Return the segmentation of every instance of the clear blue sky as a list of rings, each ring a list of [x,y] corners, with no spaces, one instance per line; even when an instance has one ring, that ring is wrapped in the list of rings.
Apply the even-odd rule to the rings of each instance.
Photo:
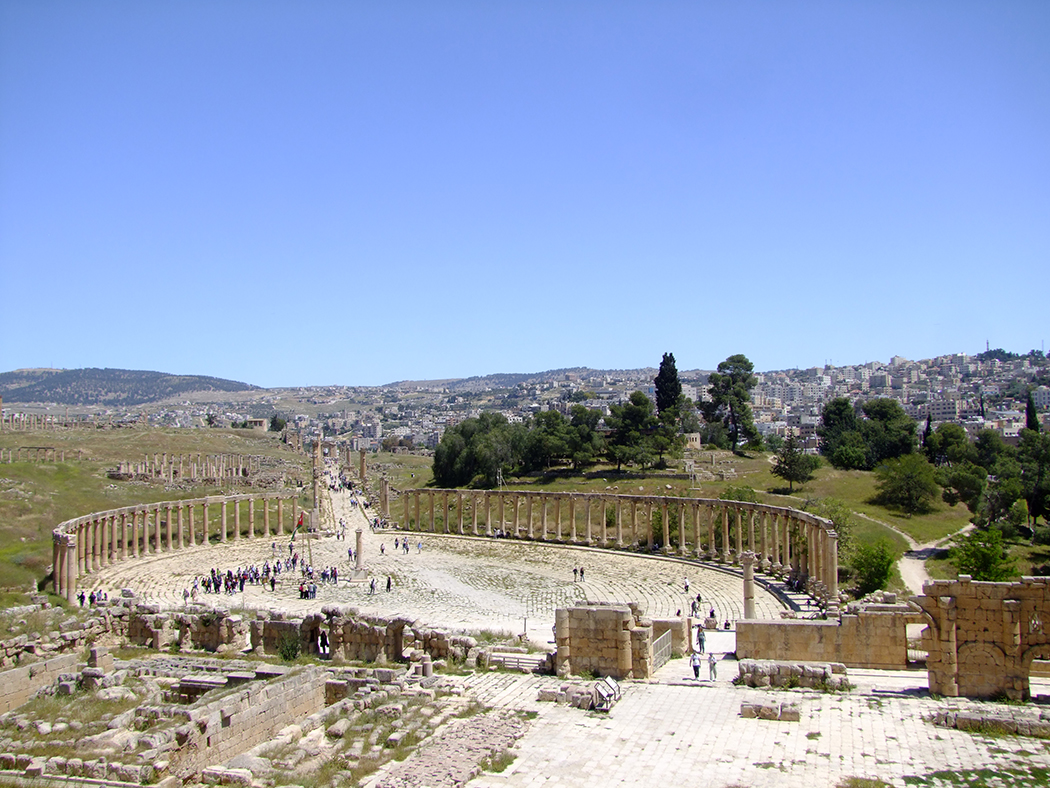
[[[0,372],[21,367],[113,367],[213,375],[262,385],[367,384],[580,366],[623,368],[658,365],[663,351],[674,351],[679,369],[712,368],[731,353],[744,353],[762,370],[983,351],[986,342],[1023,353],[1046,340],[1050,250],[1050,2],[571,2],[120,2],[0,0]]]

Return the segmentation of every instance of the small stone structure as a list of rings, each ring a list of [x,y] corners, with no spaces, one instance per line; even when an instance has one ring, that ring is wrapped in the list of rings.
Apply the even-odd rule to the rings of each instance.
[[[749,718],[796,722],[800,721],[800,706],[798,702],[782,702],[778,700],[769,699],[762,701],[746,701],[741,704],[740,714],[742,718]]]
[[[654,670],[653,641],[670,630],[672,639],[671,649],[682,655],[690,649],[690,618],[654,620],[643,617],[637,604],[589,602],[578,606],[556,610],[556,641],[557,649],[555,664],[558,675],[590,673],[620,679],[628,678],[643,679],[650,678]]]
[[[840,663],[855,668],[904,670],[908,665],[907,623],[924,623],[924,617],[912,606],[902,603],[866,603],[852,604],[845,614],[828,620],[750,620],[737,622],[736,652],[739,659],[790,660]]]
[[[1004,696],[1011,699],[1027,699],[1030,693],[1029,678],[1033,660],[1050,660],[1050,577],[1026,577],[1011,583],[973,582],[969,576],[963,575],[955,581],[933,581],[924,586],[924,595],[912,599],[922,611],[929,626],[926,642],[930,691],[941,695],[989,698]]]

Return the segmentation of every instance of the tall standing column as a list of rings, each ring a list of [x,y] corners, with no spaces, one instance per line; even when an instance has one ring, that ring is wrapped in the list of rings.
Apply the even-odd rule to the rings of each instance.
[[[404,516],[403,527],[407,530],[413,530],[413,524],[410,517],[410,500],[412,496],[406,491],[402,496],[403,502]]]
[[[548,536],[548,496],[542,494],[540,499],[542,508],[541,511],[541,526],[542,540],[547,542]]]
[[[234,528],[233,541],[239,541],[240,537],[240,500],[238,499],[234,501]]]
[[[528,539],[533,540],[535,537],[533,514],[533,495],[527,493],[526,498],[526,514]]]
[[[573,543],[577,543],[576,501],[575,496],[569,495],[569,516],[571,540]]]
[[[592,500],[590,496],[588,495],[585,500],[586,533],[586,540],[587,544],[592,544],[592,525],[591,508]]]
[[[491,508],[491,497],[490,493],[486,492],[484,493],[485,505],[485,535],[489,537],[493,535],[492,527]]]
[[[180,550],[185,547],[184,514],[185,506],[181,504],[177,506],[177,545]]]
[[[366,451],[362,448],[359,453],[359,477],[363,482],[366,478]]]
[[[479,535],[478,526],[478,516],[479,508],[478,497],[476,494],[472,493],[470,497],[471,506],[472,528],[472,535],[477,536]]]
[[[561,510],[562,496],[559,495],[555,497],[554,502],[555,510],[554,514],[555,518],[555,537],[556,541],[562,541],[561,514]]]
[[[432,533],[436,533],[435,507],[435,496],[433,492],[428,492],[429,531]]]
[[[755,618],[755,603],[754,598],[755,594],[754,573],[755,553],[748,551],[741,554],[741,559],[743,570],[744,612],[743,619],[750,620]]]
[[[220,543],[226,543],[228,538],[228,521],[227,502],[224,498],[220,503]],[[208,505],[206,501],[204,505],[204,518],[206,525],[208,520]],[[207,524],[204,529],[207,530]]]
[[[389,504],[389,481],[385,476],[380,478],[380,516],[385,519],[390,519]]]
[[[456,505],[458,518],[458,535],[464,535],[464,502],[462,491],[457,491]]]
[[[731,559],[731,552],[729,540],[729,510],[727,506],[722,504],[722,537],[723,563],[729,563]]]
[[[255,535],[255,498],[248,498],[249,508],[248,537],[250,539],[254,539]],[[317,525],[316,520],[312,525]],[[318,509],[315,506],[315,511]]]
[[[69,535],[66,547],[64,565],[66,572],[65,584],[64,587],[66,600],[71,603],[75,596],[77,588],[78,570],[78,561],[76,557],[78,552],[78,541],[75,535]]]
[[[827,542],[826,560],[827,565],[828,613],[838,613],[838,581],[837,577],[838,567],[838,556],[837,531],[831,530],[826,532]]]
[[[261,501],[263,508],[263,530],[264,536],[268,541],[271,535],[270,522],[270,499],[264,496]]]
[[[157,506],[154,511],[155,517],[155,551],[158,555],[163,551],[162,540],[162,530],[161,507]]]
[[[447,534],[451,532],[449,521],[449,499],[448,492],[447,490],[442,493],[442,502],[443,532]]]
[[[621,499],[617,498],[615,501],[615,511],[617,535],[617,546],[622,548],[624,546],[623,535],[623,503]]]
[[[733,563],[739,563],[740,557],[743,552],[743,548],[742,544],[743,538],[742,515],[739,507],[734,507],[735,533],[735,553]]]
[[[188,505],[188,518],[189,540],[189,545],[192,547],[196,546],[195,510],[196,506],[193,502]],[[205,539],[205,544],[207,543]]]
[[[662,552],[666,554],[671,551],[670,538],[669,509],[667,498],[663,498],[660,503],[660,507],[662,523],[663,537]]]
[[[138,558],[140,554],[139,523],[140,510],[133,510],[132,515],[132,553],[134,558]]]
[[[121,520],[120,531],[121,537],[120,557],[122,561],[127,559],[128,555],[128,513],[125,511],[121,511]]]
[[[277,503],[277,521],[276,534],[279,538],[284,535],[284,499],[278,496]]]

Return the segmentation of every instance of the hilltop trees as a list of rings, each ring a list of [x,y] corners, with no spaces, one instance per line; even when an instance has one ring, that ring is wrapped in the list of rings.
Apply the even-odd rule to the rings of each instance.
[[[662,420],[668,415],[677,416],[676,412],[682,397],[682,386],[678,377],[674,355],[670,353],[664,353],[662,359],[657,376],[654,380],[655,390],[656,410]]]
[[[760,437],[754,425],[750,402],[750,391],[757,384],[757,379],[753,374],[753,364],[741,353],[729,357],[718,365],[717,371],[709,376],[709,394],[712,400],[703,404],[704,418],[709,422],[721,421],[725,426],[729,434],[731,449],[736,452],[743,436],[745,442],[758,442]]]
[[[817,431],[821,439],[821,451],[836,468],[872,470],[884,460],[900,457],[914,451],[916,444],[916,422],[907,415],[898,401],[887,398],[877,398],[864,403],[859,414],[847,398],[841,397],[830,401],[823,409],[821,423]]]

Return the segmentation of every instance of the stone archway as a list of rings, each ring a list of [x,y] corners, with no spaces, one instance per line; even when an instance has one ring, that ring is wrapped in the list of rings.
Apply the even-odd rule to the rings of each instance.
[[[1012,688],[1012,682],[1007,674],[1010,672],[1008,663],[1012,662],[1000,647],[992,643],[971,641],[960,645],[958,649],[958,693],[966,697],[987,698],[1009,693]]]

